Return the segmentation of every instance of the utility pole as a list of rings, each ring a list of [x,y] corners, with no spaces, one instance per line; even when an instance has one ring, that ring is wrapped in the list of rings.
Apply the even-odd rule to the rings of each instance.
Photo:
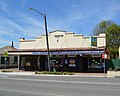
[[[29,10],[34,10],[35,11],[44,17],[45,30],[46,34],[46,40],[47,50],[47,54],[48,66],[48,71],[50,72],[51,71],[50,66],[50,58],[49,45],[48,38],[47,25],[46,14],[44,12],[44,14],[33,8],[29,8]]]

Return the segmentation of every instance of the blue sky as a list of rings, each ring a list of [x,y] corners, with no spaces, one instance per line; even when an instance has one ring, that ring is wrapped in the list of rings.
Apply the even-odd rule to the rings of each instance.
[[[27,39],[32,39],[39,36],[43,34],[45,34],[44,28],[44,24],[43,17],[36,12],[27,9],[31,7],[36,9],[42,13],[46,13],[47,15],[48,31],[60,30],[69,31],[76,33],[82,34],[86,36],[90,35],[91,34],[93,29],[96,25],[97,24],[103,20],[110,20],[116,23],[116,24],[120,24],[120,0],[0,0],[0,47],[11,45],[11,42],[14,41],[14,46],[17,47],[19,46],[19,38],[23,38],[23,37]]]

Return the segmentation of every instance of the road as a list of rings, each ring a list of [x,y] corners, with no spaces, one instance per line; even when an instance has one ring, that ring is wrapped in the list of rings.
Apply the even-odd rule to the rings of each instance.
[[[62,76],[64,77],[54,76],[26,76],[8,75],[1,75],[0,73],[0,96],[120,96],[120,78],[95,78],[73,77],[68,77]]]

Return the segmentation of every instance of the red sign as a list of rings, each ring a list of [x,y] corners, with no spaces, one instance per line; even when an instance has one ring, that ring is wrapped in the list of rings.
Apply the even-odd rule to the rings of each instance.
[[[104,56],[106,55],[102,54],[102,58],[106,57]]]
[[[102,54],[102,58],[107,58],[107,54]]]

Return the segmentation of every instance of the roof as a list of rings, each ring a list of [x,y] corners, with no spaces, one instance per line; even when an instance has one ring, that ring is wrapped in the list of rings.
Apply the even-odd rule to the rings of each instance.
[[[105,50],[105,47],[99,47],[97,48],[52,48],[48,51],[77,51],[75,50],[83,51],[90,50],[88,51],[97,50]],[[11,51],[13,50],[7,52],[34,52],[47,51],[47,49],[45,48],[41,49],[23,49],[15,50]]]
[[[0,54],[4,54],[5,51],[17,51],[17,49],[11,46],[5,46],[1,48],[0,49]]]

